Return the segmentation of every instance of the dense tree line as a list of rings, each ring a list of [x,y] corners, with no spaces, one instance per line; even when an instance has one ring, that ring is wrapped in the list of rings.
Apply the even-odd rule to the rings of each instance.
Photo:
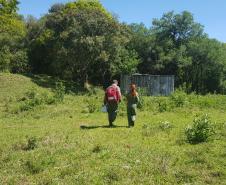
[[[214,39],[210,39],[203,31],[203,26],[194,21],[193,15],[187,11],[177,14],[173,12],[169,12],[165,14],[159,19],[154,19],[151,28],[147,28],[144,24],[127,24],[121,23],[111,14],[96,0],[79,0],[64,4],[55,4],[49,9],[48,13],[39,19],[30,16],[25,19],[17,13],[18,0],[0,0],[0,71],[42,73],[63,78],[61,79],[72,80],[81,84],[88,82],[95,84],[102,84],[104,81],[121,74],[138,72],[139,73],[170,75],[175,75],[176,79],[176,86],[183,86],[187,92],[195,91],[199,93],[217,92],[224,93],[226,86],[226,81],[225,77],[226,69],[226,45]]]
[[[26,48],[25,43],[26,28],[21,16],[20,16],[16,13],[17,9],[18,2],[15,0],[5,1],[7,0],[0,0],[0,71],[6,71],[6,70],[14,72],[24,72],[28,70],[27,56],[27,52]]]

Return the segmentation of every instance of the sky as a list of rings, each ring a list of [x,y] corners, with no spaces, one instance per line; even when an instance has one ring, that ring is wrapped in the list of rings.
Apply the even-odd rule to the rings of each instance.
[[[195,21],[203,25],[204,27],[204,31],[208,34],[210,38],[214,38],[222,42],[226,42],[226,0],[100,0],[104,7],[110,12],[116,14],[121,22],[132,23],[144,23],[147,27],[151,27],[153,18],[161,18],[164,13],[171,11],[175,11],[175,13],[180,13],[185,10],[190,12],[193,14]],[[65,3],[73,0],[20,0],[19,13],[25,16],[32,15],[38,18],[43,15],[47,13],[49,8],[55,3]]]

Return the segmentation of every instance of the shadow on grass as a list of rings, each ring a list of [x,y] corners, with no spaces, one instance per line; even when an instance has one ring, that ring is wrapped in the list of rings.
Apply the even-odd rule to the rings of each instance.
[[[104,128],[127,128],[127,126],[118,126],[116,125],[112,126],[106,125],[94,126],[96,125],[92,126],[82,125],[81,124],[80,129],[87,130],[91,129]]]
[[[83,94],[87,93],[85,89],[83,87],[79,86],[79,84],[72,81],[68,81],[60,80],[59,78],[42,74],[37,74],[39,75],[33,74],[23,74],[26,76],[31,78],[32,82],[33,82],[39,86],[46,88],[50,88],[54,90],[56,87],[56,82],[62,82],[66,89],[66,93],[71,92],[75,93],[76,94]]]
[[[33,82],[37,84],[39,86],[47,88],[51,88],[54,89],[55,87],[55,83],[57,80],[57,78],[56,78],[42,74],[37,75],[35,74],[25,74],[25,76],[30,77],[32,81]]]

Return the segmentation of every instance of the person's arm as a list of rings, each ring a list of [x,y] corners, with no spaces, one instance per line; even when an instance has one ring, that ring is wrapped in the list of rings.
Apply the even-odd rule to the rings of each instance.
[[[105,91],[104,101],[104,105],[108,104],[107,103],[107,95]]]
[[[120,103],[121,102],[121,98],[122,98],[120,87],[117,86],[117,99]]]

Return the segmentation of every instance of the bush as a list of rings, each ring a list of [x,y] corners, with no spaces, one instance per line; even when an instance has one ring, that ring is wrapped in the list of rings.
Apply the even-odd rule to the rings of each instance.
[[[56,82],[56,86],[54,98],[55,98],[56,102],[63,102],[65,93],[65,87],[63,83],[61,82]]]
[[[158,106],[157,105],[158,109],[158,112],[163,112],[167,111],[168,107],[168,105],[167,100],[159,97],[156,99],[156,102]]]
[[[31,155],[27,160],[23,161],[24,165],[23,165],[25,170],[29,173],[33,175],[37,174],[41,172],[42,172],[50,167],[53,167],[55,164],[55,160],[52,155],[48,152],[43,155]]]
[[[159,124],[160,129],[164,131],[165,131],[169,130],[173,128],[172,124],[168,121],[160,121]]]
[[[170,100],[174,103],[175,107],[183,107],[187,102],[187,95],[184,91],[180,90],[176,90],[175,92],[170,95]]]
[[[85,113],[92,113],[96,112],[100,109],[101,105],[98,104],[100,103],[97,96],[95,97],[86,97],[85,102],[87,105],[87,107],[82,111]]]
[[[24,97],[19,100],[22,101],[23,101],[19,108],[21,112],[31,110],[36,106],[40,105],[41,103],[42,105],[42,100],[39,96],[39,94],[38,94],[36,89],[31,89],[30,91],[26,92]]]
[[[41,164],[37,162],[30,160],[29,160],[25,162],[25,167],[27,171],[31,174],[37,174],[44,170]]]
[[[147,96],[148,92],[147,89],[143,88],[138,88],[139,100],[139,102],[137,106],[138,109],[144,110],[145,105],[144,96]]]
[[[12,57],[12,56],[8,47],[2,47],[0,50],[0,59],[1,57],[0,64],[0,72],[2,72],[9,71],[10,62]]]
[[[88,102],[88,107],[89,113],[93,113],[97,111],[98,108],[95,101],[91,100],[89,101]]]
[[[21,50],[17,52],[16,52],[12,58],[11,63],[11,72],[16,73],[24,73],[29,71],[28,59],[27,52],[25,51]]]
[[[200,117],[195,118],[193,121],[193,125],[189,125],[185,130],[185,134],[187,138],[187,141],[192,144],[196,144],[198,143],[207,141],[209,137],[213,135],[215,133],[213,124],[209,118],[209,116],[207,114]]]
[[[102,148],[100,145],[96,145],[92,150],[93,153],[97,153],[101,152]]]
[[[29,139],[28,137],[27,143],[25,149],[26,150],[35,150],[33,149],[37,148],[37,139],[34,137],[30,137]]]
[[[22,143],[17,143],[13,145],[13,149],[16,150],[22,150],[26,151],[33,150],[38,147],[37,141],[36,137],[27,137],[27,139],[25,143],[24,142]]]
[[[19,106],[19,110],[20,112],[32,110],[37,106],[41,105],[57,103],[55,102],[57,101],[55,95],[54,96],[51,94],[46,92],[40,93],[38,93],[37,89],[33,88],[25,93],[25,94],[26,95],[19,99],[20,104]]]
[[[120,178],[117,171],[113,169],[109,169],[105,171],[104,179],[107,185],[108,184],[116,184],[116,182],[120,180]]]

